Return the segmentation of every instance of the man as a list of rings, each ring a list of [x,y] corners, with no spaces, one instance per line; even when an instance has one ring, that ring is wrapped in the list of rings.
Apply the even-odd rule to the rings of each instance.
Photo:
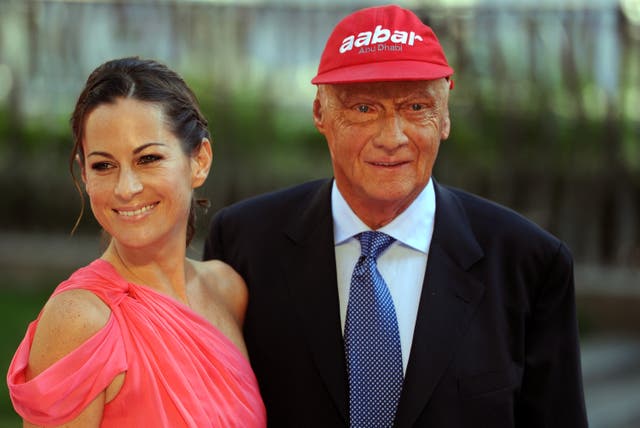
[[[431,176],[440,141],[448,138],[450,127],[448,100],[452,71],[434,33],[411,12],[393,5],[360,10],[344,18],[330,35],[313,82],[318,88],[313,107],[314,124],[327,140],[335,179],[319,180],[244,201],[220,211],[213,220],[204,258],[219,258],[232,265],[246,280],[250,294],[244,330],[252,364],[267,408],[269,425],[275,427],[549,427],[586,427],[579,354],[571,255],[563,243],[512,211],[472,195],[440,185]],[[374,255],[367,253],[370,247],[381,246]]]

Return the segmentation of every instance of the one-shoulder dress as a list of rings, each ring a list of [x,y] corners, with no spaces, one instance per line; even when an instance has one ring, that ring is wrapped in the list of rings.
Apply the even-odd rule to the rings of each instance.
[[[126,372],[124,384],[114,399],[105,405],[101,427],[199,427],[266,427],[266,414],[255,376],[248,361],[235,345],[208,321],[185,305],[148,287],[127,282],[109,262],[99,259],[77,271],[55,289],[53,295],[72,289],[83,289],[95,293],[112,311],[105,326],[80,346],[34,378],[25,382],[25,373],[34,333],[40,316],[31,323],[11,362],[7,377],[10,394],[15,410],[26,420],[37,425],[54,426],[73,420],[119,373]]]

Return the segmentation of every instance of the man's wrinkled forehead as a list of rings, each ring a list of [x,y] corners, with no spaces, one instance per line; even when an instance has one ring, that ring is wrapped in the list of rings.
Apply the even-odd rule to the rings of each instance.
[[[320,87],[330,91],[334,95],[341,99],[358,96],[372,98],[378,97],[389,98],[404,98],[414,96],[437,96],[443,93],[448,93],[448,83],[446,79],[442,78],[443,79],[416,81],[367,82],[338,84],[331,84],[319,85]]]

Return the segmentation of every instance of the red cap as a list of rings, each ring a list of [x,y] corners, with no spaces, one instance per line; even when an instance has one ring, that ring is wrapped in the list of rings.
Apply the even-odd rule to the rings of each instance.
[[[453,70],[448,64],[442,48],[432,29],[424,24],[413,12],[395,5],[366,8],[355,12],[342,19],[334,29],[327,42],[321,58],[317,74],[312,80],[312,84],[332,84],[362,82],[417,80],[431,80],[452,76]]]

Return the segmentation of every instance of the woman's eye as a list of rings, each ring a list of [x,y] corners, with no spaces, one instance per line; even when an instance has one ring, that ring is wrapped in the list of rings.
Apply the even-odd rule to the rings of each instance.
[[[106,162],[96,162],[91,164],[91,168],[94,170],[101,171],[106,170],[112,168],[112,166],[110,163]]]
[[[157,160],[161,159],[161,157],[156,155],[144,155],[139,158],[139,163],[141,164],[145,164],[157,161]]]

